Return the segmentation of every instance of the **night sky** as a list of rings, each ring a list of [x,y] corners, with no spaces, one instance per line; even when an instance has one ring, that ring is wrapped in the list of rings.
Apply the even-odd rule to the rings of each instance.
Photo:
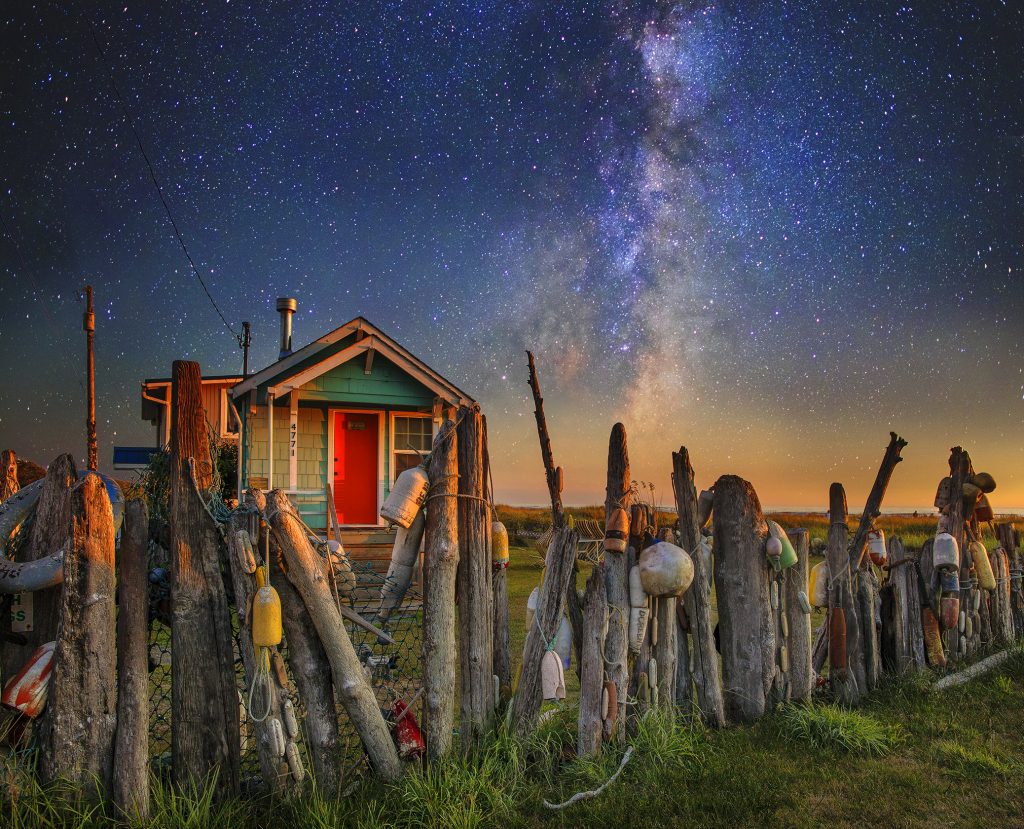
[[[0,352],[3,356],[0,442],[43,464],[65,450],[84,457],[84,347],[78,291],[88,281],[96,287],[100,458],[109,465],[112,444],[151,444],[153,430],[139,418],[139,380],[168,374],[173,359],[197,359],[207,374],[240,371],[242,355],[179,247],[111,81],[120,90],[183,238],[231,329],[252,320],[256,369],[277,358],[276,296],[297,296],[296,348],[361,313],[480,400],[488,415],[498,497],[518,503],[543,503],[545,491],[526,377],[525,348],[537,353],[557,462],[565,466],[567,503],[601,502],[608,431],[617,419],[628,426],[634,477],[654,482],[667,503],[671,450],[688,445],[702,486],[726,471],[751,479],[765,505],[823,507],[830,480],[841,480],[859,510],[893,428],[910,441],[890,489],[888,506],[928,507],[952,445],[962,443],[997,482],[995,510],[1024,506],[1024,15],[1017,2],[893,3],[245,3],[214,3],[48,4],[6,3],[0,47]]]

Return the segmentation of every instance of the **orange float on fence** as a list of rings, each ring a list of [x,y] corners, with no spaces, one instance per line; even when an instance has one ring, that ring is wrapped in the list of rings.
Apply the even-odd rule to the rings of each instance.
[[[846,622],[844,609],[840,607],[833,607],[830,613],[829,624],[829,646],[828,653],[830,665],[830,676],[839,679],[845,679],[847,667],[846,636]]]

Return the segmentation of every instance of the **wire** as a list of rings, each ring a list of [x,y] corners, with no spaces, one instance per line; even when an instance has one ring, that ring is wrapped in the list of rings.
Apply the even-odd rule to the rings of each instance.
[[[168,204],[150,159],[145,149],[130,112],[122,96],[111,69],[106,54],[101,45],[92,21],[86,18],[93,43],[97,51],[117,99],[121,107],[124,118],[132,133],[148,170],[149,174],[176,238],[196,277],[217,314],[225,326],[242,347],[242,337],[230,324],[216,302],[189,251]]]

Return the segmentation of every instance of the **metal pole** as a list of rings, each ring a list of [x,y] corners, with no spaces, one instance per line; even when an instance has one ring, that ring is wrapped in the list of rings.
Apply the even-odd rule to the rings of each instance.
[[[92,286],[85,286],[86,308],[83,319],[83,329],[87,335],[87,439],[88,469],[93,470],[98,470],[98,456],[95,409],[94,345],[95,318],[93,307],[93,301]]]
[[[242,337],[243,359],[243,378],[248,377],[248,368],[249,348],[251,343],[250,324],[247,320],[242,323],[243,333]]]

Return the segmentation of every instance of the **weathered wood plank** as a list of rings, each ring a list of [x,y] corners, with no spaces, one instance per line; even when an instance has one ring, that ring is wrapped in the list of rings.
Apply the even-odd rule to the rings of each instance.
[[[830,488],[829,505],[830,526],[827,547],[827,558],[830,575],[829,598],[830,631],[834,623],[833,617],[837,612],[843,615],[842,626],[846,629],[841,648],[835,637],[830,635],[829,654],[829,679],[838,698],[847,705],[855,705],[859,700],[866,684],[860,640],[860,626],[855,597],[855,588],[851,580],[851,566],[847,543],[848,533],[845,491],[840,483],[833,483]]]
[[[115,536],[112,511],[106,488],[98,475],[88,475],[71,490],[72,543],[64,562],[65,575],[47,707],[50,713],[43,728],[40,773],[44,782],[64,780],[91,799],[104,799],[110,795],[117,713],[117,679],[115,603]]]
[[[769,597],[770,566],[763,551],[768,529],[757,495],[748,482],[736,476],[728,475],[719,478],[714,487],[713,521],[715,544],[714,570],[719,618],[725,712],[730,721],[750,723],[765,715],[776,670],[775,658],[776,632]]]
[[[691,668],[700,714],[705,723],[712,727],[721,727],[726,725],[724,703],[719,672],[719,659],[714,638],[714,628],[711,621],[711,586],[712,574],[708,571],[699,547],[701,535],[697,507],[697,497],[694,481],[694,473],[686,446],[672,455],[673,471],[672,479],[678,515],[682,545],[691,556],[694,566],[694,580],[682,600],[692,635]]]
[[[606,722],[614,724],[614,733],[605,733],[606,739],[622,740],[625,736],[626,712],[629,686],[628,661],[628,628],[629,610],[627,557],[625,553],[606,550],[604,556],[604,574],[609,616],[605,647],[605,669],[608,679],[616,685],[617,715]],[[628,515],[630,508],[630,473],[626,433],[624,425],[616,422],[611,431],[609,442],[605,510],[606,522],[616,509],[624,509]]]
[[[144,501],[133,499],[126,502],[118,563],[118,609],[116,625],[118,690],[117,719],[112,782],[112,800],[121,813],[142,823],[149,821],[149,675],[148,664],[149,596],[148,561],[149,519]]]
[[[602,705],[604,670],[603,649],[605,627],[607,623],[607,598],[603,575],[599,568],[595,567],[587,581],[584,604],[585,608],[583,641],[581,645],[581,676],[577,752],[579,757],[594,757],[600,753],[603,733]]]
[[[491,581],[492,571],[490,555],[490,509],[484,498],[482,417],[478,407],[460,409],[457,422],[458,492],[458,529],[459,557],[457,569],[457,590],[459,599],[460,665],[460,742],[464,753],[479,747],[491,723],[495,706],[493,679],[493,596]]]
[[[787,532],[798,558],[797,564],[785,571],[784,607],[788,630],[787,642],[789,669],[787,677],[788,681],[789,698],[793,700],[809,700],[813,687],[811,615],[804,610],[804,602],[808,601],[807,595],[809,572],[809,535],[806,529],[792,529]],[[804,596],[801,602],[801,592]]]
[[[454,422],[445,421],[434,440],[428,472],[430,488],[427,501],[423,644],[424,668],[424,693],[423,712],[428,758],[435,762],[443,758],[450,750],[453,735],[456,674],[456,637],[455,592],[459,553],[457,503],[457,439]]]
[[[224,540],[199,494],[211,486],[212,470],[209,442],[200,389],[200,368],[196,362],[175,361],[172,368],[170,480],[170,535],[172,675],[172,763],[175,782],[186,788],[202,787],[215,773],[218,797],[236,796],[239,789],[239,710],[235,678],[230,616],[220,569]]]

